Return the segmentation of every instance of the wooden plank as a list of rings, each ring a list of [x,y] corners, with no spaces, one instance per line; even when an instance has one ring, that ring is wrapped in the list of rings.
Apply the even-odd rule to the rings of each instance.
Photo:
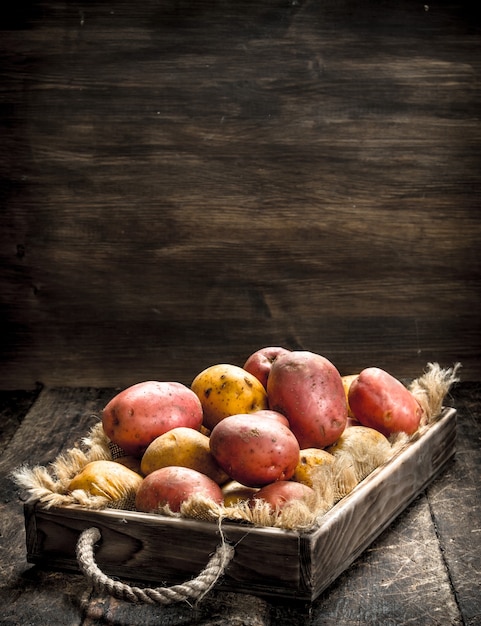
[[[55,329],[44,328],[44,335],[50,337],[50,345],[69,344],[72,353],[60,355],[54,366],[50,367],[49,359],[42,347],[30,348],[25,367],[26,382],[42,379],[57,384],[62,381],[72,381],[81,386],[101,387],[114,385],[123,388],[143,380],[177,380],[189,385],[197,374],[211,364],[227,362],[241,366],[252,352],[265,345],[282,345],[291,349],[307,349],[321,354],[332,361],[343,374],[357,372],[371,364],[382,367],[397,377],[411,379],[425,368],[427,361],[440,362],[443,367],[450,367],[460,359],[463,365],[463,376],[468,376],[479,360],[477,334],[470,327],[469,319],[460,314],[455,322],[440,313],[415,320],[391,316],[359,317],[305,317],[299,326],[295,327],[290,319],[279,324],[259,319],[254,323],[232,319],[188,322],[184,320],[158,323],[144,321],[80,323],[73,328],[67,323],[59,323]],[[460,347],[456,359],[449,346],[454,338]],[[105,348],[99,351],[99,335]],[[419,328],[424,336],[420,342]]]
[[[359,369],[368,360],[410,377],[428,360],[463,361],[465,378],[480,379],[480,329],[479,186],[481,131],[479,116],[481,54],[474,19],[462,2],[442,2],[429,10],[411,3],[350,2],[233,2],[159,3],[101,2],[80,14],[57,0],[39,9],[25,2],[13,28],[6,19],[0,28],[2,102],[0,164],[4,176],[0,234],[2,318],[3,338],[0,386],[33,388],[37,380],[49,385],[123,386],[143,378],[191,379],[206,364],[227,360],[240,364],[250,351],[271,343],[311,349],[330,357],[342,370]]]
[[[68,578],[57,572],[40,570],[28,566],[25,556],[24,516],[21,503],[26,495],[14,486],[9,474],[17,467],[25,463],[47,465],[75,441],[80,439],[97,419],[95,414],[110,394],[112,390],[76,389],[43,389],[34,404],[22,419],[23,404],[17,404],[19,426],[11,435],[10,440],[0,456],[0,530],[2,553],[0,561],[0,614],[5,623],[22,625],[28,623],[48,623],[54,626],[65,624],[79,625],[82,621],[79,603],[89,597],[81,578]],[[15,404],[9,407],[15,411]]]
[[[102,541],[97,553],[99,566],[109,575],[129,579],[177,584],[201,572],[220,542],[217,524],[168,518],[134,512],[109,510],[96,512],[74,507],[65,507],[46,510],[34,504],[26,506],[27,557],[30,562],[52,567],[78,571],[75,549],[79,534],[83,529],[94,526],[101,530]],[[236,546],[235,562],[230,563],[225,587],[232,590],[269,595],[281,587],[287,596],[298,594],[300,585],[299,562],[299,538],[297,534],[269,528],[255,529],[226,522],[223,526],[226,540]]]
[[[35,389],[31,390],[0,391],[0,455],[4,450],[14,435],[29,409],[31,408],[42,388],[38,384]]]
[[[479,383],[462,384],[452,392],[458,413],[458,440],[456,456],[456,462],[448,467],[444,481],[436,481],[427,491],[428,502],[438,536],[445,566],[449,574],[465,624],[478,624],[481,620],[481,578],[478,574],[481,570],[481,495],[479,487],[481,472],[481,457],[479,443],[481,439],[481,427],[479,398],[481,389]]]
[[[452,585],[432,520],[429,503],[423,494],[410,505],[362,554],[340,577],[321,594],[313,605],[309,623],[313,625],[334,626],[341,624],[368,624],[378,626],[401,624],[463,624],[462,614],[457,603],[456,591]],[[286,606],[274,607],[271,619],[276,626],[302,626],[302,621],[297,618],[295,610],[290,611]],[[434,483],[442,485],[448,482],[449,467]]]

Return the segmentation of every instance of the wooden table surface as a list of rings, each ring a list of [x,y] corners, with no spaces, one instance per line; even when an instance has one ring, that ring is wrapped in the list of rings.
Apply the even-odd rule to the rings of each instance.
[[[481,466],[481,384],[459,383],[445,400],[458,410],[458,438],[456,455],[443,472],[344,573],[310,607],[214,589],[199,605],[177,604],[163,608],[131,605],[94,592],[81,574],[59,572],[26,563],[22,500],[26,495],[9,480],[8,473],[22,463],[48,464],[82,437],[114,391],[109,388],[40,388],[35,391],[0,392],[1,441],[0,558],[0,624],[22,626],[109,625],[124,626],[137,624],[171,626],[183,624],[267,626],[314,625],[390,625],[405,624],[474,626],[481,623],[481,493],[479,489]]]

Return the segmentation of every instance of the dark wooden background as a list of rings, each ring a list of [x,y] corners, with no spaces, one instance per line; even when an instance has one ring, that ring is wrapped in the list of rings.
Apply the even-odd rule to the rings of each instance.
[[[374,363],[399,376],[417,375],[429,360],[448,366],[461,360],[465,380],[481,380],[480,168],[481,164],[481,30],[474,3],[457,1],[371,0],[167,0],[75,2],[22,0],[3,12],[0,28],[1,328],[0,386],[5,389],[32,389],[38,381],[46,385],[123,386],[149,378],[189,381],[204,367],[221,361],[242,364],[251,352],[267,344],[319,351],[347,374]]]

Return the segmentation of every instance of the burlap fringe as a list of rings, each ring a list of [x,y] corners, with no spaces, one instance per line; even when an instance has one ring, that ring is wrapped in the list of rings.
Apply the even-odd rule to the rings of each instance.
[[[76,504],[91,509],[103,509],[113,504],[108,497],[100,496],[93,496],[82,490],[76,490],[70,493],[68,491],[68,486],[72,478],[76,475],[90,462],[96,460],[112,460],[109,441],[103,430],[101,422],[97,422],[82,440],[73,448],[60,455],[48,466],[39,466],[29,467],[25,465],[18,468],[13,472],[12,477],[17,485],[29,493],[29,500],[39,500],[46,508]]]
[[[199,496],[195,496],[183,504],[180,513],[173,513],[167,508],[159,510],[159,514],[209,521],[229,520],[243,522],[256,526],[264,526],[295,530],[312,529],[327,511],[350,492],[375,469],[386,463],[425,431],[441,414],[445,397],[453,384],[459,381],[458,372],[462,364],[456,363],[452,368],[443,369],[436,363],[428,363],[424,373],[410,384],[409,388],[423,408],[422,424],[414,435],[399,434],[391,438],[388,447],[380,445],[373,449],[369,446],[346,449],[336,455],[334,464],[320,466],[313,478],[314,495],[307,500],[287,505],[280,511],[274,511],[265,503],[259,500],[253,508],[244,501],[229,507],[219,505]],[[113,460],[119,453],[105,435],[99,421],[78,445],[61,455],[49,466],[21,467],[13,472],[12,477],[16,484],[29,493],[29,500],[39,500],[46,508],[70,505],[79,505],[86,508],[98,510],[109,508],[133,510],[132,496],[117,501],[101,496],[92,496],[81,489],[69,493],[67,487],[71,479],[91,461],[100,459]]]

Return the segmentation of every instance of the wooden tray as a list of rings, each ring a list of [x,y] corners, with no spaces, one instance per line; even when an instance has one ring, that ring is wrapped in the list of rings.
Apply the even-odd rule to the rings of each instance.
[[[227,540],[235,546],[235,554],[219,584],[219,588],[263,596],[279,596],[311,602],[337,578],[440,472],[455,453],[456,425],[456,410],[448,407],[436,422],[416,441],[411,443],[386,464],[378,468],[327,513],[319,527],[309,532],[286,531],[273,528],[253,528],[242,523],[224,522],[222,528]],[[158,585],[171,585],[186,581],[200,573],[219,544],[219,530],[216,524],[119,510],[91,511],[75,506],[46,509],[36,502],[25,505],[27,558],[28,562],[58,569],[79,570],[75,555],[76,544],[81,531],[93,525],[101,530],[102,539],[96,553],[97,563],[107,575]]]

